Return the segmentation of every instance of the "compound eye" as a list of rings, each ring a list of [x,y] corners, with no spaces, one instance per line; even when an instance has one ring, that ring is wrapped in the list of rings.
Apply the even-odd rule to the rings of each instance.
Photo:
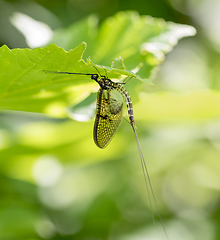
[[[91,79],[96,80],[98,79],[98,75],[96,74],[92,75],[91,74]]]

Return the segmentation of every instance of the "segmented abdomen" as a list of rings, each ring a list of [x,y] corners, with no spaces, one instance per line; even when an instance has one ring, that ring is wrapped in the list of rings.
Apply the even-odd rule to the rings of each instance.
[[[129,118],[131,125],[134,125],[136,127],[133,115],[133,107],[130,95],[128,93],[122,86],[121,84],[117,84],[116,89],[117,90],[122,94],[125,100],[127,107]]]

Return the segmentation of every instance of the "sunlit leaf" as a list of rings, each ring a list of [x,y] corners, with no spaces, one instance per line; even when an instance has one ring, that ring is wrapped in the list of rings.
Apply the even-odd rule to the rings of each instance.
[[[45,73],[43,70],[54,70],[61,71],[64,67],[67,72],[70,68],[77,72],[81,71],[86,65],[85,61],[80,61],[86,45],[83,43],[73,50],[68,52],[54,45],[43,48],[32,49],[14,49],[10,50],[5,46],[1,47],[0,52],[0,63],[1,67],[0,78],[0,108],[4,109],[39,112],[49,112],[49,109],[53,106],[58,106],[58,110],[66,106],[71,91],[71,96],[74,100],[87,90],[82,89],[82,83],[88,82],[74,76],[73,78],[63,76]],[[68,89],[68,86],[76,85],[74,89]],[[58,112],[57,115],[62,114],[62,112]]]
[[[104,22],[97,32],[90,32],[96,28],[97,22],[93,16],[88,19],[74,25],[60,33],[53,41],[67,49],[74,48],[68,52],[54,44],[44,48],[28,49],[14,49],[10,50],[5,46],[1,47],[0,52],[0,63],[1,67],[0,78],[0,109],[15,110],[45,113],[55,116],[62,117],[66,117],[66,107],[77,103],[81,101],[93,91],[92,89],[95,84],[89,76],[48,73],[48,71],[60,71],[80,73],[98,73],[93,67],[94,65],[98,68],[102,75],[107,73],[109,78],[118,78],[122,75],[129,76],[140,80],[152,86],[152,82],[148,79],[151,75],[153,69],[164,60],[164,54],[170,51],[180,38],[195,34],[194,28],[172,23],[167,23],[161,19],[157,19],[147,16],[140,16],[134,12],[121,12]],[[88,39],[88,49],[85,53],[86,43],[82,43],[78,46],[74,45],[85,40]],[[84,51],[86,56],[90,56],[91,60],[84,61],[83,58]],[[140,69],[137,76],[134,74]],[[77,38],[76,42],[71,38]],[[64,37],[65,42],[61,41]],[[109,67],[111,61],[113,64]],[[158,60],[162,55],[162,59]]]
[[[58,32],[52,42],[57,44],[67,50],[74,48],[76,42],[87,41],[90,43],[85,53],[85,57],[91,57],[92,61],[98,64],[109,66],[112,61],[120,56],[123,58],[127,70],[135,69],[141,62],[143,66],[140,70],[139,74],[141,78],[149,78],[153,69],[164,61],[165,57],[165,54],[171,51],[181,38],[195,35],[196,31],[193,27],[185,25],[167,22],[162,19],[154,18],[150,16],[140,16],[137,12],[131,11],[129,12],[120,12],[107,19],[98,27],[96,18],[92,16],[78,23],[80,26],[80,33],[74,35],[75,31],[71,34],[75,28],[75,24],[66,29]],[[87,29],[87,35],[85,33]]]

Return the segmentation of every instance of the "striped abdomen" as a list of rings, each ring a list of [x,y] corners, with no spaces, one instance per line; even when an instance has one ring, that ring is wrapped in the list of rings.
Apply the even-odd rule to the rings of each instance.
[[[133,107],[130,95],[128,93],[122,86],[121,84],[117,84],[116,90],[118,90],[123,96],[125,100],[127,107],[129,118],[131,125],[134,125],[136,127],[133,115]]]

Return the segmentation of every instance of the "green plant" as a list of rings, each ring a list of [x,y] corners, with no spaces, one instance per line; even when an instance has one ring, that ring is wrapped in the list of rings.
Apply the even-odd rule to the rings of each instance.
[[[146,86],[153,86],[152,80],[158,70],[158,66],[165,60],[165,56],[181,38],[194,35],[195,29],[188,26],[166,22],[162,19],[156,19],[149,16],[141,16],[133,12],[121,12],[107,20],[98,28],[97,19],[93,16],[62,30],[56,32],[51,45],[35,49],[10,49],[6,46],[2,46],[0,50],[0,110],[13,110],[3,114],[0,120],[2,127],[0,131],[1,143],[0,159],[1,173],[4,177],[0,180],[5,188],[1,190],[3,196],[0,201],[0,218],[1,226],[0,237],[15,239],[45,238],[58,239],[62,236],[69,236],[78,239],[92,238],[99,239],[106,239],[109,235],[119,239],[124,234],[123,229],[131,235],[146,235],[141,233],[140,228],[152,227],[152,219],[145,214],[146,208],[146,198],[145,191],[142,175],[137,175],[138,168],[135,160],[138,156],[131,129],[126,125],[122,126],[111,145],[103,152],[92,143],[92,121],[83,123],[67,119],[67,108],[73,112],[87,106],[92,107],[98,86],[87,76],[62,75],[46,73],[45,71],[63,71],[89,73],[95,73],[94,64],[103,75],[107,69],[108,77],[115,80],[129,76],[134,76],[126,86],[135,104],[135,118],[152,121],[162,121],[166,119],[178,117],[178,112],[174,111],[170,103],[179,106],[176,96],[168,93],[142,94],[139,99],[140,89]],[[159,182],[156,186],[161,186],[163,173],[170,167],[170,163],[163,160],[151,176]],[[148,134],[145,126],[139,120],[138,129],[138,134],[145,141]],[[155,158],[150,150],[155,148],[155,144],[149,141],[145,153],[153,155],[147,160],[150,165]],[[179,104],[185,103],[185,96],[178,96]],[[160,208],[163,214],[163,202],[159,201]],[[183,114],[186,118],[190,116],[185,109]],[[192,111],[192,118],[198,116]],[[40,114],[27,114],[23,112],[31,112]],[[170,112],[166,115],[169,103]],[[40,214],[43,207],[44,213]],[[209,113],[215,115],[215,111]],[[157,196],[161,194],[156,191]],[[118,227],[114,227],[115,222]]]

